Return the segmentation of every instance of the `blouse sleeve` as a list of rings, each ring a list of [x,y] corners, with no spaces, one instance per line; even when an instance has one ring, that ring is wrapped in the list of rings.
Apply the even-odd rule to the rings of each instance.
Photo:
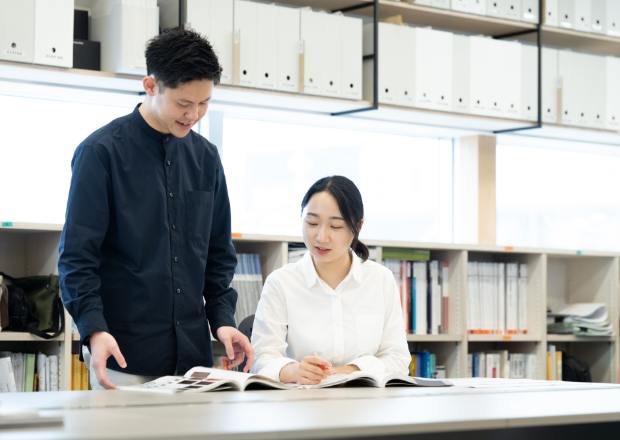
[[[355,365],[362,371],[378,373],[395,373],[408,374],[411,359],[406,338],[406,334],[399,294],[395,279],[391,273],[385,277],[384,286],[384,300],[385,306],[384,325],[381,342],[378,351],[374,356],[368,355],[363,356],[350,362],[349,365]]]
[[[285,366],[291,363],[297,363],[297,361],[286,357],[288,322],[286,303],[279,286],[270,275],[266,280],[256,312],[253,327],[251,342],[255,352],[254,359],[250,372],[271,378],[275,381],[279,381],[280,370]]]

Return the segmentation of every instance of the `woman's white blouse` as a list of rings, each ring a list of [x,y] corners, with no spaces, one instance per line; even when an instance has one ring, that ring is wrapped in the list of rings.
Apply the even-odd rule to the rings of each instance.
[[[408,348],[399,294],[393,274],[386,267],[371,261],[363,262],[354,254],[350,272],[335,290],[328,286],[317,274],[310,253],[307,252],[300,262],[289,264],[272,273],[266,280],[255,317],[251,342],[256,354],[250,372],[279,380],[280,370],[289,363],[302,361],[304,357],[317,352],[334,366],[356,365],[362,371],[399,373],[407,374],[411,358]]]

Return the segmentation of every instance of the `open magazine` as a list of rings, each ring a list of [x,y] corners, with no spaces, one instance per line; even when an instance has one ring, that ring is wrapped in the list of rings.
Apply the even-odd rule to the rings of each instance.
[[[327,378],[317,385],[306,385],[282,383],[263,376],[239,372],[202,367],[194,367],[183,376],[165,376],[144,384],[131,386],[117,386],[120,390],[166,393],[222,391],[224,390],[239,391],[258,389],[308,389],[344,386],[388,387],[397,386],[453,386],[450,381],[443,379],[437,379],[415,378],[400,374],[355,372],[351,374],[336,374]]]

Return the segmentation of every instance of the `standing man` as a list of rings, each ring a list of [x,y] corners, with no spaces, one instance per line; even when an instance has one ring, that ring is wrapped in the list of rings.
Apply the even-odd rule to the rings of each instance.
[[[219,83],[222,69],[210,43],[194,31],[174,28],[150,40],[146,47],[147,75],[142,81],[147,97],[130,114],[115,120],[92,134],[77,147],[72,162],[72,175],[65,224],[60,243],[59,269],[63,303],[75,321],[81,335],[80,352],[85,345],[84,358],[91,371],[91,386],[95,389],[114,389],[116,385],[135,385],[164,375],[183,374],[194,366],[213,366],[210,330],[225,345],[227,356],[238,366],[247,354],[246,372],[253,361],[253,351],[248,339],[235,328],[234,316],[237,294],[230,286],[237,260],[231,237],[230,207],[223,168],[216,147],[191,129],[206,113],[213,87]]]

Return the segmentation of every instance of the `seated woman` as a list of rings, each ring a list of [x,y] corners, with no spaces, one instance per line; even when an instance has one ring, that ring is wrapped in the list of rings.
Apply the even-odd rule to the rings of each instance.
[[[407,375],[410,359],[398,290],[393,274],[384,266],[368,260],[369,248],[357,239],[363,224],[363,205],[360,192],[352,181],[342,176],[332,176],[318,180],[308,191],[302,201],[302,235],[308,251],[300,262],[287,265],[271,274],[266,280],[255,317],[252,338],[255,356],[251,372],[284,382],[307,384],[317,384],[331,374],[348,374],[357,371],[401,373]]]

